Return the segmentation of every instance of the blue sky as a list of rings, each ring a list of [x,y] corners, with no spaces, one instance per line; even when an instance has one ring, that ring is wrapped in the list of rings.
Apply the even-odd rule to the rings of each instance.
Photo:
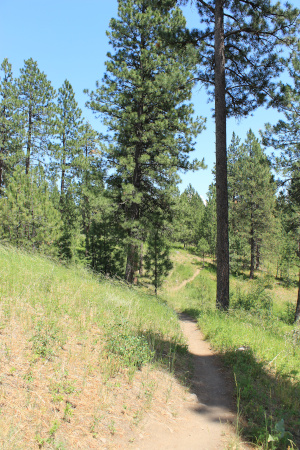
[[[72,85],[79,105],[83,111],[84,117],[89,120],[95,129],[100,129],[100,123],[85,106],[88,97],[82,93],[84,89],[94,89],[96,80],[101,80],[105,70],[106,53],[110,50],[106,31],[109,27],[109,22],[112,17],[117,17],[117,0],[0,0],[0,61],[7,57],[12,65],[14,75],[19,76],[19,70],[24,64],[24,60],[31,57],[38,62],[38,66],[48,77],[55,89],[59,88],[66,78]],[[201,160],[204,156],[208,169],[181,175],[182,183],[179,189],[183,190],[190,182],[204,199],[209,185],[213,179],[211,172],[215,157],[215,130],[211,111],[212,103],[207,104],[207,96],[204,88],[199,85],[194,88],[193,101],[196,114],[207,118],[207,129],[200,134],[197,140],[193,157]],[[276,123],[280,116],[276,111],[259,108],[253,116],[243,119],[239,122],[234,119],[228,120],[227,140],[229,144],[233,130],[243,141],[249,128],[258,136],[259,130],[264,128],[266,122]],[[189,27],[198,27],[198,18],[196,10],[190,6],[186,6],[184,12]]]

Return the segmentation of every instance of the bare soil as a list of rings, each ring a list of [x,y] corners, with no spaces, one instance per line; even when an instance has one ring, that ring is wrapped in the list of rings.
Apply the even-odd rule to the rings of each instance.
[[[218,358],[212,351],[208,342],[206,342],[198,328],[195,320],[185,315],[180,315],[180,321],[182,330],[187,339],[189,352],[192,356],[194,369],[190,392],[178,407],[178,416],[174,419],[163,420],[159,417],[149,414],[143,425],[143,432],[135,443],[134,449],[145,450],[159,449],[180,450],[217,450],[245,448],[238,439],[234,432],[234,425],[236,421],[235,406],[233,401],[234,395],[234,388],[230,379],[222,367]]]

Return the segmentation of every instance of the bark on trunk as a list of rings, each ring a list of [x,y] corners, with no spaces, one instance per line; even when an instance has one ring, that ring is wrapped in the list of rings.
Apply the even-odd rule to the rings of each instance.
[[[64,133],[62,138],[63,148],[63,154],[61,164],[62,162],[61,185],[61,196],[63,195],[65,188],[65,174],[66,156],[65,158],[66,152],[65,148],[66,146],[66,139]]]
[[[251,227],[250,242],[251,253],[250,266],[250,274],[249,278],[252,279],[254,278],[255,260],[255,243],[253,226]]]
[[[142,276],[143,276],[143,243],[141,243],[140,248],[140,256],[139,271],[139,275]]]
[[[25,168],[26,176],[29,172],[30,164],[31,146],[32,124],[32,119],[31,110],[29,110],[28,125],[28,131],[27,148],[27,152],[26,157]]]
[[[255,269],[258,270],[260,266],[260,246],[258,241],[256,244],[256,260]]]
[[[296,307],[295,314],[295,320],[294,318],[295,323],[300,323],[300,268],[299,271],[299,277],[298,290],[298,294]]]
[[[66,170],[62,169],[61,180],[61,196],[63,195],[65,188],[65,171]]]
[[[217,213],[217,297],[216,301],[217,307],[222,310],[227,310],[229,306],[229,250],[228,227],[228,203],[227,180],[227,160],[226,137],[226,110],[225,87],[225,60],[224,29],[223,0],[216,0],[215,5],[215,111],[216,133],[216,191]]]
[[[127,256],[126,269],[125,274],[125,278],[128,283],[133,283],[134,279],[134,275],[137,268],[137,252],[138,248],[136,244],[129,244],[129,247]]]
[[[3,167],[4,165],[3,160],[0,159],[0,195],[2,195],[3,185],[4,184],[3,181]]]

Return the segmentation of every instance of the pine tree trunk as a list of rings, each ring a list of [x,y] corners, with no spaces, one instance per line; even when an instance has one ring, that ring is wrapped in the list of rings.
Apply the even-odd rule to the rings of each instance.
[[[217,219],[217,294],[216,304],[218,309],[227,310],[229,306],[229,250],[228,227],[228,203],[227,180],[227,161],[226,138],[226,123],[225,74],[225,56],[224,33],[224,17],[223,6],[224,0],[216,0],[215,5],[215,111],[216,133],[216,187]]]
[[[62,163],[61,172],[62,170],[61,177],[61,196],[63,195],[65,188],[65,166],[66,162],[65,151],[65,144],[66,140],[65,139],[65,135],[63,135],[63,152]]]
[[[253,225],[251,226],[250,243],[251,254],[250,265],[250,274],[249,278],[252,279],[254,278],[255,260],[255,243],[254,234]]]
[[[155,233],[155,265],[154,270],[155,284],[155,295],[157,296],[158,278],[158,267],[157,252],[158,254],[157,245],[157,233]]]
[[[295,323],[300,323],[300,268],[299,270],[299,275],[298,292],[297,303],[295,313],[295,320],[294,318]]]
[[[27,176],[29,172],[30,163],[31,145],[32,124],[32,119],[31,110],[29,110],[29,114],[28,129],[27,149],[27,150],[25,166],[25,170]]]
[[[256,242],[256,260],[255,269],[258,270],[260,266],[260,247],[259,242]]]
[[[141,243],[140,248],[140,258],[139,271],[139,275],[142,276],[143,276],[143,243]]]
[[[136,270],[136,263],[137,245],[131,243],[130,245],[129,243],[129,247],[127,255],[127,260],[125,274],[125,278],[128,283],[133,283],[134,279],[134,275]]]
[[[2,195],[3,187],[3,170],[4,164],[2,159],[0,159],[0,195]]]

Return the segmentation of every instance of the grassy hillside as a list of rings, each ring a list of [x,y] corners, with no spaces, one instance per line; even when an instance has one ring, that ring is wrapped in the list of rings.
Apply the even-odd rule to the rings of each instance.
[[[96,276],[81,268],[63,266],[50,260],[11,249],[0,247],[0,268],[1,274],[0,295],[0,447],[5,449],[44,448],[80,448],[99,448],[104,445],[112,449],[115,441],[122,442],[121,448],[135,439],[135,428],[151,405],[176,414],[172,409],[172,396],[183,395],[170,373],[174,368],[176,353],[180,352],[184,367],[185,347],[176,316],[171,308],[151,295],[147,295],[136,288],[131,288],[117,280],[112,281]]]
[[[216,350],[221,353],[226,364],[231,367],[236,381],[238,406],[240,410],[244,438],[266,448],[294,448],[292,442],[300,443],[300,329],[291,323],[297,296],[296,286],[286,287],[268,273],[260,273],[256,280],[250,281],[244,276],[231,278],[231,310],[227,313],[221,313],[215,310],[216,277],[215,266],[208,261],[197,277],[182,289],[177,290],[165,284],[165,295],[169,302],[176,310],[189,313],[197,318],[200,328]],[[172,277],[180,279],[182,262],[185,261],[185,272],[202,267],[202,262],[196,257],[175,249],[173,255],[174,266]]]

